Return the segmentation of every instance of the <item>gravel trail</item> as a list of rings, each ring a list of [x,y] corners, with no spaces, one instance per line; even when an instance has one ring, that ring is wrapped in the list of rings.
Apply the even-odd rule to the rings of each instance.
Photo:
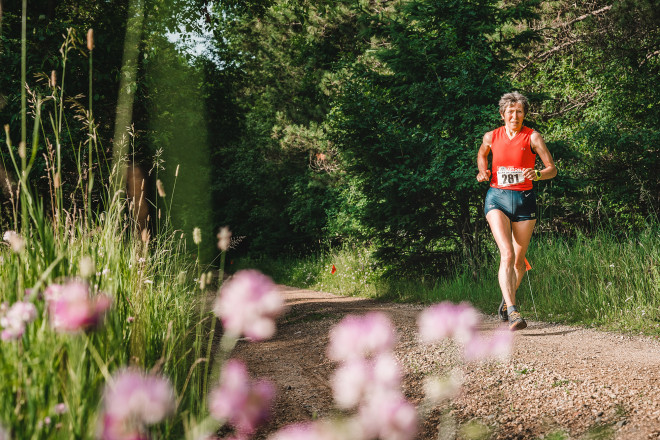
[[[460,438],[467,426],[479,427],[486,432],[483,438],[504,439],[539,439],[561,433],[570,439],[660,439],[660,341],[648,337],[623,335],[575,327],[528,321],[529,327],[515,334],[513,354],[508,361],[460,364],[457,348],[450,342],[429,346],[417,342],[416,318],[423,306],[379,302],[281,286],[289,311],[278,321],[278,331],[273,339],[260,343],[240,342],[231,356],[245,360],[253,376],[267,376],[276,382],[278,394],[272,420],[256,436],[261,439],[285,424],[330,416],[335,413],[329,381],[335,366],[325,355],[329,329],[347,314],[363,314],[373,309],[388,313],[397,328],[399,336],[396,353],[404,371],[404,392],[411,402],[419,404],[423,396],[421,381],[430,374],[447,374],[454,368],[461,368],[464,380],[460,395],[447,404],[436,407],[421,423],[419,439]],[[486,333],[493,331],[500,323],[495,316],[484,316],[480,330]]]

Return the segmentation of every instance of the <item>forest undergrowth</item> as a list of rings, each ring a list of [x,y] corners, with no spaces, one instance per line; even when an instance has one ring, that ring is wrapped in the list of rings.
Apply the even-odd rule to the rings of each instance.
[[[640,232],[623,234],[603,228],[592,234],[577,233],[570,237],[556,233],[545,233],[533,237],[526,257],[532,268],[525,274],[517,293],[517,301],[528,318],[551,322],[575,324],[656,335],[660,334],[660,239],[658,224],[653,222]],[[447,276],[434,278],[427,275],[414,275],[415,268],[410,270],[411,276],[387,276],[389,267],[378,264],[372,251],[358,246],[348,246],[307,257],[278,260],[248,259],[250,265],[255,265],[272,275],[279,283],[345,295],[364,296],[385,300],[419,303],[433,303],[445,300],[469,302],[486,314],[495,314],[501,298],[497,277],[498,261],[494,241],[488,245],[490,255],[475,269],[464,263],[458,263]]]

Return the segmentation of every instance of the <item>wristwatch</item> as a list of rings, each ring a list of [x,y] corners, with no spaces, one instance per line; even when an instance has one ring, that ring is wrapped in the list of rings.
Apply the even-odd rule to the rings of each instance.
[[[534,170],[534,172],[536,176],[535,180],[537,181],[541,179],[541,172],[538,170]]]

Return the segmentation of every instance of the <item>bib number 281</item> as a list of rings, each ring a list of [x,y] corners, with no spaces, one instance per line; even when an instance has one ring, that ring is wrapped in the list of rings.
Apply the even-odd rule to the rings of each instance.
[[[498,185],[499,187],[514,185],[519,183],[523,183],[525,179],[522,170],[517,170],[510,168],[500,167],[497,172]]]

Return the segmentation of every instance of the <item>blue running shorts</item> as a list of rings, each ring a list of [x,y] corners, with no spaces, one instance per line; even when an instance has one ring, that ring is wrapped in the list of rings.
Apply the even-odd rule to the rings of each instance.
[[[536,219],[536,196],[534,190],[530,190],[520,191],[495,188],[491,187],[488,191],[485,199],[484,212],[485,216],[491,209],[497,209],[503,212],[509,218],[511,222],[516,222]]]

